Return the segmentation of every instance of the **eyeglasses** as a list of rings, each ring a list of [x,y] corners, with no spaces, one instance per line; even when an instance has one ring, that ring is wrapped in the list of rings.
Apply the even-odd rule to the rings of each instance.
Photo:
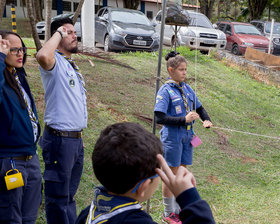
[[[10,54],[12,55],[16,55],[20,53],[18,52],[23,52],[21,53],[26,54],[27,52],[27,48],[26,47],[22,47],[20,48],[10,48]]]
[[[160,175],[156,174],[155,175],[144,179],[140,181],[137,185],[132,191],[132,193],[135,193],[136,191],[143,182],[149,179],[153,179],[159,176]]]

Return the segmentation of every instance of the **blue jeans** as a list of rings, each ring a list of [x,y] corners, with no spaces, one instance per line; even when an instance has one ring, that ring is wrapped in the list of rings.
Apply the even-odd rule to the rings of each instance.
[[[0,158],[0,219],[0,223],[19,224],[35,224],[39,207],[41,203],[42,199],[42,178],[40,169],[40,165],[38,155],[35,154],[31,159],[27,161],[23,160],[14,160],[15,164],[15,168],[19,170],[22,174],[24,185],[23,187],[16,188],[11,190],[7,190],[4,180],[3,181],[5,175],[8,170],[12,169],[10,159],[8,158]]]
[[[45,170],[43,176],[45,183],[45,203],[47,222],[50,224],[74,224],[77,216],[76,211],[76,204],[73,196],[76,194],[81,177],[83,168],[83,161],[84,155],[82,138],[69,138],[56,136],[44,129],[44,133],[39,143],[43,151],[42,153],[45,164]]]

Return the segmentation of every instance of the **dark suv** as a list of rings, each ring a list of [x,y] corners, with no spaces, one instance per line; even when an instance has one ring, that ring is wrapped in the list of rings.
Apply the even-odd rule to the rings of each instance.
[[[233,54],[237,55],[241,54],[245,54],[246,48],[249,47],[268,53],[269,41],[269,39],[263,36],[260,32],[256,27],[249,23],[248,23],[221,21],[220,23],[219,21],[218,29],[224,32],[226,35],[227,40],[226,49],[231,51]]]
[[[273,46],[273,54],[280,54],[280,24],[279,22],[275,22],[273,28],[272,40]],[[268,38],[270,38],[271,26],[271,22],[269,21],[264,21],[254,20],[250,22],[252,24],[265,36]]]

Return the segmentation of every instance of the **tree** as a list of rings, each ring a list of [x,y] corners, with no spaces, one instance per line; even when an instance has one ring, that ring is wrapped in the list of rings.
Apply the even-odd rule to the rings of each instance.
[[[45,11],[45,41],[47,41],[50,37],[51,36],[50,32],[51,16],[52,4],[52,0],[46,0]]]
[[[268,2],[268,0],[248,0],[248,7],[250,15],[250,20],[259,19],[261,19],[261,17],[263,13]]]
[[[200,12],[206,15],[209,19],[210,20],[212,16],[213,8],[214,4],[216,0],[199,0],[200,4]]]
[[[138,7],[140,3],[140,0],[123,0],[123,6],[124,8],[135,9],[135,11]]]
[[[73,23],[75,24],[79,15],[80,15],[81,9],[83,5],[84,1],[85,0],[80,0],[79,4],[75,12],[73,19]]]
[[[26,0],[26,3],[28,15],[31,27],[32,33],[32,34],[36,48],[37,51],[39,51],[39,50],[42,46],[40,41],[39,38],[38,34],[36,30],[36,26],[35,21],[32,5],[32,0]]]
[[[43,19],[42,13],[41,0],[33,0],[34,11],[36,22],[44,20]]]
[[[0,3],[0,24],[1,26],[2,18],[3,16],[6,3],[6,0],[1,0]]]

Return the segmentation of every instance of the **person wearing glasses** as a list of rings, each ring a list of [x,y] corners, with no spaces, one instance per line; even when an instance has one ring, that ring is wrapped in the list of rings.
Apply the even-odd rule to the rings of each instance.
[[[180,167],[175,175],[173,173],[162,156],[162,145],[158,137],[148,131],[137,123],[123,122],[107,126],[101,133],[96,142],[92,155],[92,162],[94,173],[97,179],[103,186],[96,187],[93,201],[90,206],[83,210],[77,219],[75,224],[92,224],[96,223],[117,224],[155,224],[151,216],[144,211],[140,203],[145,201],[152,197],[157,189],[161,179],[175,196],[181,208],[180,217],[183,224],[210,224],[215,223],[211,210],[207,202],[201,199],[198,192],[195,187],[196,183],[193,175],[184,167]]]
[[[28,84],[25,71],[23,67],[26,60],[26,48],[20,36],[14,32],[0,30],[0,216],[0,223],[35,223],[39,206],[40,206],[42,189],[41,184],[42,180],[39,161],[37,153],[37,143],[40,133],[40,126],[38,120],[35,103]]]

